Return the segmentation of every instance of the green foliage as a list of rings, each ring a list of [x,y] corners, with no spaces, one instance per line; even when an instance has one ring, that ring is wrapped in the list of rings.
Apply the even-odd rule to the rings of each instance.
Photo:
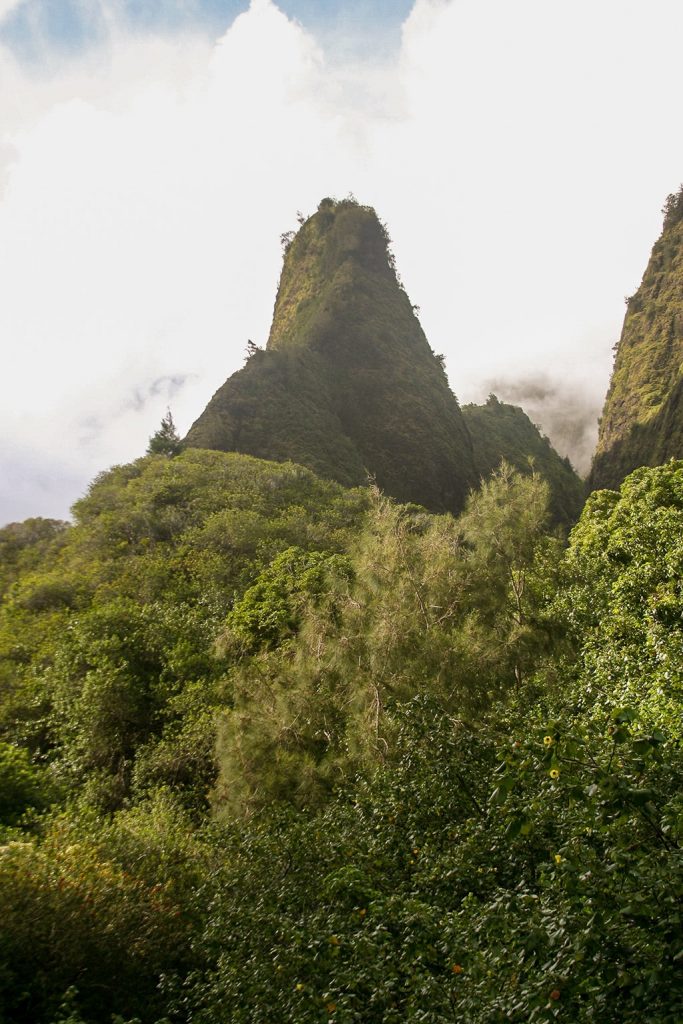
[[[356,1021],[553,1021],[620,1023],[631,1018],[674,1024],[683,1011],[680,971],[681,836],[683,763],[675,734],[680,725],[680,696],[671,704],[649,696],[649,682],[659,669],[654,658],[633,665],[632,707],[614,706],[625,694],[615,686],[595,706],[594,657],[628,665],[617,623],[625,614],[624,591],[644,626],[650,623],[648,592],[661,594],[661,579],[678,580],[680,468],[669,467],[634,475],[619,496],[596,494],[574,535],[562,569],[560,597],[551,602],[557,571],[545,548],[529,482],[505,475],[473,502],[460,524],[484,633],[487,605],[502,632],[526,619],[555,632],[566,622],[577,655],[539,666],[549,676],[545,693],[538,677],[522,678],[509,711],[494,704],[478,728],[447,712],[440,695],[393,707],[392,755],[369,781],[352,782],[311,819],[297,815],[232,826],[231,871],[248,878],[254,897],[248,917],[228,894],[235,891],[234,875],[221,880],[220,914],[208,925],[206,954],[217,966],[197,987],[201,1021],[257,1021],[264,1007],[279,1006],[294,1019]],[[397,530],[379,531],[376,516],[371,521],[382,542],[372,562],[386,567]],[[414,552],[382,589],[393,595],[399,576],[416,578]],[[679,628],[665,616],[666,637],[675,646]],[[632,638],[635,646],[653,649],[639,633]]]
[[[308,553],[296,548],[289,548],[276,557],[234,606],[227,618],[223,643],[225,647],[235,649],[244,655],[277,646],[297,632],[300,625],[301,614],[307,600],[314,600],[321,595],[332,574],[341,580],[349,580],[351,575],[350,563],[346,557],[315,552]]]
[[[315,805],[328,798],[335,781],[364,764],[392,757],[393,706],[419,692],[430,692],[447,711],[476,715],[497,696],[516,688],[549,647],[549,632],[539,617],[539,589],[533,573],[534,559],[548,544],[542,527],[547,515],[547,486],[537,479],[519,477],[505,467],[471,499],[460,521],[399,507],[378,495],[351,557],[352,575],[338,562],[316,562],[313,593],[310,575],[292,581],[298,600],[292,605],[290,585],[282,578],[283,562],[278,560],[235,610],[228,629],[245,651],[263,651],[231,674],[235,706],[223,716],[219,747],[220,775],[214,803],[232,812],[248,810],[274,799],[288,799],[300,806]],[[295,641],[278,651],[267,649],[291,634],[293,608],[301,621]],[[318,567],[328,572],[328,593],[320,598]],[[308,602],[302,611],[301,599],[308,594]]]
[[[575,718],[569,704],[556,706],[554,719],[530,731],[528,719],[502,761],[490,803],[499,810],[510,845],[541,845],[536,857],[516,855],[521,877],[510,877],[500,893],[471,910],[473,1001],[484,1021],[484,1007],[515,1007],[521,1019],[550,1020],[557,1016],[572,1021],[637,1019],[643,1013],[651,1020],[675,1021],[683,1005],[675,958],[679,952],[679,905],[683,882],[680,848],[680,781],[683,762],[662,731],[650,733],[638,726],[633,710],[620,710],[608,719],[599,714]],[[485,980],[494,968],[508,982],[498,1001]],[[487,946],[496,936],[497,950]]]
[[[43,810],[49,805],[55,795],[55,787],[51,783],[44,770],[32,764],[27,752],[10,744],[0,742],[0,825],[16,826],[28,810]]]
[[[475,767],[488,757],[467,729],[457,728],[433,704],[423,714],[417,705],[418,729],[411,728],[408,712],[402,714],[396,738],[397,757],[391,768],[343,794],[315,818],[281,812],[241,826],[220,829],[215,841],[230,852],[218,877],[217,914],[208,921],[202,944],[206,957],[216,967],[201,978],[194,993],[200,1004],[198,1021],[256,1021],[265,1008],[277,1006],[284,1019],[398,1020],[429,1019],[410,1015],[437,1012],[438,978],[429,978],[432,965],[441,959],[432,947],[442,918],[414,891],[422,845],[429,843],[423,829],[466,819],[479,805],[481,785],[468,786]],[[246,914],[231,893],[244,884],[254,897]],[[249,971],[238,969],[248,962]]]
[[[216,843],[227,853],[202,942],[205,959],[216,966],[196,981],[196,1021],[254,1023],[272,1006],[287,1019],[378,1022],[465,1021],[482,1024],[504,1020],[615,1024],[637,1018],[674,1024],[683,1006],[678,968],[683,873],[679,846],[683,763],[679,751],[662,735],[647,734],[634,722],[575,720],[568,705],[556,706],[552,724],[536,713],[500,718],[500,710],[477,729],[447,715],[432,701],[417,697],[396,711],[395,759],[366,780],[356,782],[315,817],[279,814],[217,832]],[[247,909],[239,895],[245,885],[252,896]]]
[[[72,1020],[111,1021],[113,1013],[150,1022],[160,1018],[166,1001],[160,990],[161,979],[192,968],[190,941],[194,924],[188,896],[198,877],[198,849],[189,837],[186,823],[168,800],[146,807],[146,813],[123,814],[110,828],[95,819],[55,818],[41,842],[11,842],[0,849],[0,912],[4,926],[0,932],[0,1012],[3,1020],[29,1024],[52,1020],[63,1003],[63,995],[77,979],[78,994],[71,992],[65,1003]]]
[[[77,525],[69,530],[38,529],[42,560],[24,555],[24,573],[13,554],[15,578],[0,609],[0,720],[5,738],[51,760],[54,772],[70,786],[85,787],[89,799],[105,809],[169,783],[182,788],[189,805],[202,809],[215,771],[213,718],[218,704],[227,701],[220,684],[227,667],[215,644],[232,607],[276,555],[296,545],[302,554],[324,548],[331,555],[344,549],[367,500],[361,492],[347,492],[299,467],[271,464],[224,453],[188,451],[171,460],[152,456],[101,475],[74,509]]]
[[[683,1017],[681,958],[683,763],[681,744],[683,463],[635,472],[619,491],[593,494],[565,550],[547,529],[548,483],[502,465],[455,519],[321,481],[299,466],[267,464],[242,456],[188,450],[172,460],[152,456],[101,476],[77,508],[74,528],[10,531],[7,584],[0,610],[0,766],[4,846],[0,846],[0,1019],[17,1024],[260,1024],[272,1018],[302,1022],[533,1024],[678,1024]]]
[[[683,637],[680,630],[683,617],[683,463],[673,462],[657,468],[636,470],[623,484],[620,493],[599,491],[590,498],[580,522],[573,532],[565,566],[565,581],[557,600],[582,646],[586,682],[585,701],[597,701],[609,707],[616,703],[635,703],[652,722],[664,722],[680,736],[681,704],[683,697]]]
[[[549,604],[558,584],[562,549],[560,541],[548,531],[549,509],[549,486],[538,475],[520,475],[504,463],[472,498],[459,522],[468,551],[468,565],[472,579],[464,639],[467,646],[471,676],[478,680],[489,679],[487,691],[491,697],[519,690],[523,682],[530,682],[542,670],[544,674],[543,689],[552,665],[559,664],[564,648],[565,624]]]
[[[664,218],[664,230],[671,228],[683,218],[683,185],[676,194],[669,194],[662,210]]]
[[[211,654],[211,634],[206,635],[206,616],[186,605],[170,606],[157,601],[141,607],[128,598],[90,609],[69,626],[46,678],[53,706],[51,721],[54,734],[59,737],[61,768],[81,778],[93,771],[116,779],[116,791],[124,796],[130,785],[129,775],[137,749],[163,731],[164,724],[174,718],[172,700],[197,677],[205,678],[207,691],[215,671]]]
[[[182,449],[182,443],[176,429],[170,409],[162,419],[160,427],[150,438],[147,449],[147,454],[156,454],[171,457],[178,455]]]
[[[32,518],[20,523],[12,523],[0,529],[0,595],[4,594],[12,583],[23,573],[39,567],[42,561],[65,540],[69,524],[62,521],[38,518]]]

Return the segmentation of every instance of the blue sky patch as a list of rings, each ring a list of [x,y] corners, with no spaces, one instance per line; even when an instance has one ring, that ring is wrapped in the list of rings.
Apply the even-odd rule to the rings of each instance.
[[[106,39],[108,31],[106,6],[94,0],[24,0],[16,10],[7,17],[0,27],[0,40],[25,62],[40,62],[51,52],[63,56],[75,55]],[[316,35],[329,51],[339,45],[346,54],[350,51],[377,53],[377,49],[389,51],[397,47],[400,41],[400,27],[413,5],[413,0],[277,0],[277,5],[289,16],[295,18]],[[133,31],[161,33],[193,28],[217,35],[225,31],[238,15],[248,8],[248,0],[125,0],[116,10],[123,12],[123,19]]]

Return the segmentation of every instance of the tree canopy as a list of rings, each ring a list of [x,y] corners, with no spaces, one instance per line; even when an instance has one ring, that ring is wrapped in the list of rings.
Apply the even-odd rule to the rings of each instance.
[[[681,746],[683,462],[635,472],[618,491],[593,494],[566,545],[548,524],[548,485],[502,464],[456,518],[393,502],[374,488],[347,490],[298,466],[189,449],[170,460],[154,454],[101,475],[74,509],[74,525],[34,521],[0,531],[0,783],[0,1016],[13,1024],[185,1024],[263,1024],[264,1019],[373,1024],[536,1022],[677,1024],[683,1017],[680,928],[683,753]]]

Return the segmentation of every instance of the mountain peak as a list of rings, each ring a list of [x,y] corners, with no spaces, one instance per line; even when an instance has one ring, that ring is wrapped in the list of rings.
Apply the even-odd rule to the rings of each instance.
[[[414,501],[436,511],[459,510],[477,478],[471,441],[460,410],[440,362],[431,349],[407,295],[397,279],[387,233],[374,210],[349,199],[337,202],[326,198],[294,236],[284,236],[285,254],[268,344],[218,390],[187,436],[187,445],[250,454],[279,461],[292,460],[347,485],[364,484],[370,475],[385,492],[403,501]]]
[[[284,235],[285,254],[268,344],[269,349],[297,346],[316,345],[316,313],[324,312],[327,301],[343,296],[344,290],[356,286],[364,277],[375,276],[396,283],[396,275],[387,232],[373,208],[361,205],[350,199],[338,201],[327,198],[322,200],[315,214],[305,220],[296,235]]]

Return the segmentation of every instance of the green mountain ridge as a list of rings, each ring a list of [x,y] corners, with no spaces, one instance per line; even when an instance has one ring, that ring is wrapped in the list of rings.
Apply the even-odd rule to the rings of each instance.
[[[641,465],[655,466],[683,454],[683,190],[667,200],[662,234],[654,246],[640,287],[629,300],[621,336],[617,347],[613,372],[601,420],[598,441],[590,476],[592,489],[618,486],[631,471]]]

